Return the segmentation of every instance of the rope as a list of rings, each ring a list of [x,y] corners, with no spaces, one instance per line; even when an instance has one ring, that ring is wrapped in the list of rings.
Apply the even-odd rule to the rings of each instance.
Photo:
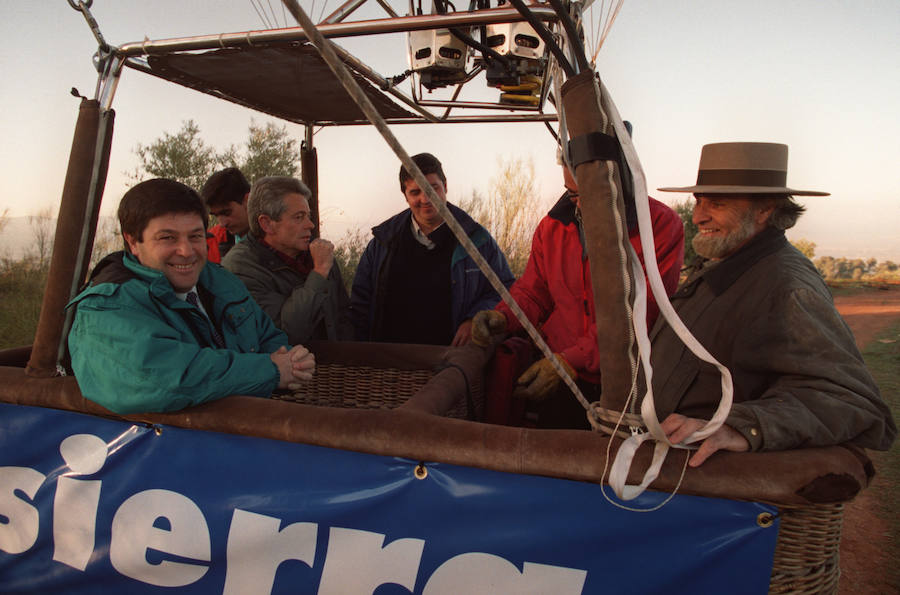
[[[601,407],[598,402],[592,403],[588,419],[594,429],[610,435],[614,435],[624,439],[629,437],[633,434],[624,430],[619,430],[620,425],[626,425],[632,427],[641,427],[643,422],[639,414],[628,413],[625,411],[617,411]]]
[[[271,24],[268,21],[268,16],[265,12],[261,4],[257,6],[257,0],[250,0],[250,2],[265,28],[270,29],[272,28]]]
[[[580,402],[586,410],[591,406],[573,380],[565,371],[555,355],[512,297],[497,275],[477,249],[443,201],[435,192],[428,181],[390,130],[382,117],[337,56],[329,41],[317,29],[296,0],[283,0],[288,9],[304,30],[307,36],[320,53],[324,60],[369,121],[379,132],[420,188],[424,190],[429,200],[439,213],[454,235],[504,301],[510,308],[532,340]]]
[[[610,446],[613,440],[610,440],[607,446],[606,459],[600,485],[601,492],[609,503],[618,508],[632,512],[642,512],[640,513],[654,512],[662,508],[672,500],[679,490],[684,478],[690,456],[690,451],[686,451],[686,455],[678,481],[670,494],[661,502],[656,505],[649,508],[639,508],[627,506],[613,500],[609,496],[606,492],[607,486],[603,483],[602,479],[605,475],[610,457]]]
[[[273,28],[277,27],[279,24],[277,20],[277,16],[276,16],[274,8],[272,6],[271,0],[267,0],[269,11],[272,21],[272,22],[275,26],[275,27],[271,27],[269,28]]]
[[[618,0],[615,5],[615,8],[610,7],[611,17],[607,12],[607,17],[604,24],[600,39],[598,41],[597,46],[591,60],[592,64],[596,63],[596,59],[603,44],[610,31],[615,20],[623,4],[624,0]]]

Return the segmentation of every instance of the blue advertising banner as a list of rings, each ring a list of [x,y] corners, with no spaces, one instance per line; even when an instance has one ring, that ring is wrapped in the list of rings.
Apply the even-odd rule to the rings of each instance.
[[[55,410],[0,404],[0,593],[254,593],[389,594],[577,593],[766,593],[779,524],[760,528],[756,516],[776,509],[766,505],[678,495],[655,513],[634,513],[609,504],[596,484],[429,463],[417,474],[420,462],[262,439],[158,426],[148,427]],[[647,492],[629,505],[649,509],[667,495]]]

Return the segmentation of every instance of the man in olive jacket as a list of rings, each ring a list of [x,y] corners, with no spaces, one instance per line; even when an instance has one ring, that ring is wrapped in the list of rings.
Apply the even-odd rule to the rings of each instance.
[[[696,186],[659,190],[694,193],[696,200],[692,219],[699,229],[692,244],[700,260],[670,301],[692,334],[734,377],[734,404],[723,426],[703,441],[689,463],[696,467],[715,451],[777,450],[851,443],[865,448],[888,449],[897,433],[894,421],[862,359],[849,329],[834,307],[831,294],[812,263],[788,242],[783,231],[792,226],[805,209],[793,201],[792,195],[823,196],[828,193],[786,188],[788,146],[769,143],[719,143],[703,146]],[[665,320],[660,318],[651,334],[652,345],[653,393],[662,427],[672,444],[682,442],[707,422],[718,405],[721,392],[719,371],[690,353]]]
[[[259,179],[252,185],[248,202],[249,235],[228,252],[221,264],[244,282],[252,296],[260,306],[287,335],[291,343],[304,343],[311,339],[350,340],[353,334],[349,316],[349,298],[338,266],[334,259],[334,245],[322,238],[312,239],[313,224],[309,203],[310,191],[302,181],[292,177],[274,176]]]
[[[240,281],[216,264],[207,262],[206,228],[208,219],[204,203],[193,189],[173,180],[154,179],[136,185],[123,196],[117,212],[127,251],[108,255],[94,270],[87,288],[68,305],[76,309],[68,342],[72,367],[83,396],[117,413],[171,411],[234,394],[269,396],[272,391],[312,377],[315,362],[311,353],[299,344],[289,350],[288,339],[253,301]]]

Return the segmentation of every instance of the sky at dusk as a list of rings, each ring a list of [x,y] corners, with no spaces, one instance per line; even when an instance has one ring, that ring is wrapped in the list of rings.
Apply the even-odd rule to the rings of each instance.
[[[896,0],[703,1],[627,0],[598,58],[597,68],[623,117],[634,123],[634,141],[653,195],[669,203],[689,196],[654,192],[656,187],[692,185],[702,144],[723,141],[772,141],[790,145],[789,187],[832,192],[832,197],[803,199],[809,210],[788,237],[816,242],[816,254],[900,260],[900,3]],[[0,127],[5,141],[0,146],[0,170],[7,186],[0,207],[14,217],[29,215],[59,203],[78,106],[70,87],[92,97],[97,78],[90,59],[97,45],[81,14],[63,0],[5,3],[0,30],[4,43],[0,53]],[[116,129],[102,213],[112,214],[137,163],[134,147],[178,130],[184,120],[194,119],[208,143],[220,149],[244,142],[249,122],[270,122],[268,117],[127,69],[115,97]],[[451,202],[488,192],[501,158],[532,161],[542,210],[549,207],[563,190],[553,139],[542,124],[394,126],[393,130],[410,154],[429,150],[444,162]],[[398,159],[371,127],[324,128],[314,136],[319,156],[323,235],[337,241],[347,228],[368,228],[405,206],[397,184]],[[91,9],[107,41],[116,46],[142,40],[258,29],[264,27],[250,1],[95,0]],[[405,35],[341,42],[385,77],[407,69]],[[302,2],[316,20],[339,5]],[[288,123],[289,132],[302,140],[304,128]],[[278,24],[287,22],[274,0]],[[396,11],[406,13],[406,4],[392,1]]]

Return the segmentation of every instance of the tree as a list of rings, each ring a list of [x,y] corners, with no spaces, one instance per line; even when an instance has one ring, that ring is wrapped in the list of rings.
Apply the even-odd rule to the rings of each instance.
[[[90,268],[93,269],[99,261],[107,255],[118,250],[122,250],[124,246],[118,222],[115,217],[101,217],[98,221],[93,248],[90,261]]]
[[[176,134],[165,133],[159,138],[146,146],[139,143],[135,150],[140,162],[134,173],[129,175],[136,183],[149,178],[169,178],[183,183],[195,189],[199,190],[210,175],[216,171],[223,162],[223,157],[201,139],[199,127],[191,120],[184,121],[180,130]]]
[[[835,278],[837,270],[835,258],[830,256],[823,256],[818,258],[813,262],[822,277],[827,280]]]
[[[251,183],[262,177],[276,175],[297,177],[300,172],[300,151],[296,140],[289,136],[286,126],[278,126],[270,122],[263,126],[251,121],[248,132],[248,138],[245,144],[242,156],[232,147],[228,155],[234,166],[238,167]]]
[[[52,207],[46,207],[28,218],[31,229],[34,242],[32,249],[33,252],[32,257],[36,263],[39,270],[44,270],[46,266],[49,266],[49,261],[54,241],[55,221]]]
[[[877,282],[891,282],[900,279],[900,266],[889,260],[879,263],[876,258],[861,259],[863,258],[850,259],[842,257],[836,258],[829,256],[823,256],[815,259],[814,263],[819,272],[826,281],[850,281]]]
[[[682,221],[684,226],[684,235],[685,249],[684,264],[689,265],[695,260],[697,256],[692,244],[693,239],[697,233],[698,229],[692,220],[693,214],[693,203],[691,199],[685,199],[684,201],[676,202],[672,205],[673,210],[678,214]]]
[[[334,253],[334,261],[339,266],[346,289],[350,293],[352,285],[360,259],[368,243],[368,234],[357,228],[346,232],[344,236],[336,245]]]
[[[791,244],[806,257],[811,260],[813,260],[815,256],[816,243],[811,241],[804,238],[802,238],[795,241],[792,241]]]
[[[467,200],[460,201],[460,207],[488,229],[505,255],[513,273],[517,278],[523,274],[530,252],[533,233],[542,214],[538,209],[532,160],[517,159],[499,160],[498,174],[491,181],[489,197],[482,197],[477,191],[473,191],[472,196]]]
[[[870,274],[873,279],[880,282],[889,281],[895,281],[900,280],[900,266],[889,260],[880,263],[874,268]]]
[[[191,120],[186,120],[176,134],[166,133],[148,145],[138,144],[135,150],[140,162],[134,173],[128,175],[136,182],[153,177],[174,179],[199,191],[210,175],[220,168],[231,166],[238,167],[251,183],[261,177],[269,175],[297,176],[300,171],[300,151],[296,139],[290,138],[286,126],[269,123],[260,126],[253,121],[249,124],[247,141],[239,148],[233,145],[226,150],[221,152],[206,144],[197,125]]]

